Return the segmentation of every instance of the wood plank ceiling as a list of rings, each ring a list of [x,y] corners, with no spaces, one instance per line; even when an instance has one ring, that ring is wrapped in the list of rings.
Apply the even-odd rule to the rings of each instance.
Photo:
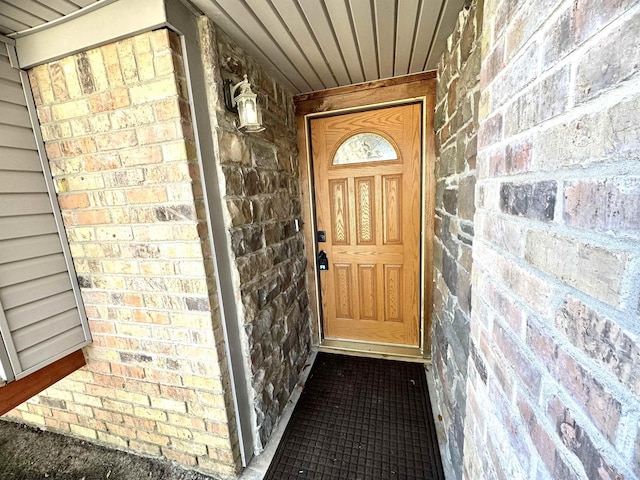
[[[242,46],[269,67],[297,93],[314,91],[435,69],[465,0],[190,0]]]
[[[56,20],[73,13],[98,1],[99,0],[0,0],[0,33],[6,35],[36,27]]]
[[[211,18],[239,44],[253,55],[297,94],[435,69],[465,0],[190,0],[194,5]],[[109,3],[115,0],[0,0],[0,33],[7,35],[19,33],[75,13],[81,9]]]

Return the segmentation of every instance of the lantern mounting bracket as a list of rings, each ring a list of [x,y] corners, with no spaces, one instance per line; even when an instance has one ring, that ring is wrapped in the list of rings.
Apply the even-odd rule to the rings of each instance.
[[[225,107],[228,111],[238,114],[237,104],[235,100],[235,94],[241,82],[235,84],[231,79],[223,79],[223,88]]]

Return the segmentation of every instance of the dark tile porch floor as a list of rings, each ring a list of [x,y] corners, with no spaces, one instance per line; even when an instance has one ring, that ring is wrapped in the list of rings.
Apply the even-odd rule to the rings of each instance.
[[[312,479],[333,480],[377,480],[398,479],[407,480],[430,479],[439,480],[444,478],[433,419],[424,368],[421,364],[320,353],[286,429],[264,480]]]

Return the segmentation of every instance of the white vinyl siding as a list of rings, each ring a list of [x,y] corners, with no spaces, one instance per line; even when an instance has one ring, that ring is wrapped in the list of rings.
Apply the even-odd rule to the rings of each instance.
[[[60,216],[47,165],[39,157],[44,153],[39,135],[32,128],[33,108],[32,101],[22,88],[27,76],[12,66],[13,47],[0,39],[0,365],[0,381],[4,382],[22,378],[62,357],[82,348],[91,340],[76,281]]]

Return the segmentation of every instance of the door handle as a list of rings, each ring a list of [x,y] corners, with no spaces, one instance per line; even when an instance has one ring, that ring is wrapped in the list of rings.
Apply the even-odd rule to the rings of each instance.
[[[322,249],[318,254],[317,259],[318,265],[318,269],[321,270],[325,270],[325,271],[329,269],[329,264],[326,252]]]

